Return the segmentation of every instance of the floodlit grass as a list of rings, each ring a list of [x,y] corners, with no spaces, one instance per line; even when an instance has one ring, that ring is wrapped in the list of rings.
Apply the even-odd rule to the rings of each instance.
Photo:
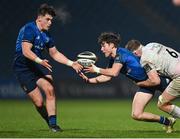
[[[97,138],[102,137],[109,138],[113,137],[122,138],[128,137],[129,138],[173,138],[180,137],[180,125],[179,121],[175,124],[176,132],[170,134],[166,134],[162,129],[162,125],[155,123],[139,122],[131,119],[131,100],[58,100],[58,122],[64,131],[62,132],[54,133],[50,132],[45,122],[43,121],[35,110],[31,102],[23,100],[0,100],[0,137],[6,137],[10,138],[14,137],[23,138],[27,137],[36,138],[43,138],[47,137],[52,138],[70,138],[77,137],[75,138],[83,137],[93,137]],[[148,106],[147,110],[161,115],[168,115],[158,110],[154,101]],[[176,103],[179,105],[180,103]]]

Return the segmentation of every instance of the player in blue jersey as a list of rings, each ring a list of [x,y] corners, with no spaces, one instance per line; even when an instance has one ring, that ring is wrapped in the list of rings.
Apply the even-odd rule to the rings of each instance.
[[[37,110],[42,117],[47,123],[50,129],[54,132],[61,131],[60,127],[56,124],[56,114],[57,116],[56,107],[56,99],[53,84],[53,79],[51,74],[52,70],[52,67],[48,61],[43,54],[43,51],[47,50],[50,56],[56,61],[71,67],[78,72],[83,68],[81,65],[76,62],[70,60],[60,52],[56,48],[53,40],[48,31],[51,27],[53,18],[56,14],[53,7],[46,4],[42,4],[39,9],[36,20],[33,22],[28,23],[21,28],[17,39],[16,46],[15,56],[14,61],[13,68],[15,75],[24,91],[25,91],[30,98],[34,104]],[[41,94],[40,90],[44,91],[46,98],[46,105],[44,105],[43,98],[42,94]]]
[[[93,78],[89,78],[82,73],[81,72],[81,77],[85,80],[90,83],[100,83],[109,81],[113,77],[119,76],[120,71],[123,75],[124,74],[135,82],[138,82],[143,81],[147,79],[147,75],[145,71],[141,66],[139,60],[139,58],[134,55],[133,54],[133,53],[124,48],[118,48],[117,46],[119,45],[120,41],[121,40],[119,35],[114,33],[109,32],[105,32],[100,35],[98,39],[98,42],[101,46],[101,51],[104,53],[105,57],[109,57],[110,58],[109,67],[105,69],[96,67],[97,66],[93,65],[90,67],[85,68],[84,71],[87,73],[92,72],[90,73],[95,73],[102,74],[98,76]],[[132,105],[132,118],[136,120],[142,121],[153,122],[157,122],[162,124],[168,127],[167,131],[172,130],[171,127],[174,123],[172,121],[175,119],[168,118],[143,111],[152,98],[156,90],[160,90],[162,92],[165,88],[167,85],[166,79],[162,79],[161,82],[162,83],[158,86],[152,87],[151,88],[145,87],[140,87],[137,91],[134,97],[134,99]]]

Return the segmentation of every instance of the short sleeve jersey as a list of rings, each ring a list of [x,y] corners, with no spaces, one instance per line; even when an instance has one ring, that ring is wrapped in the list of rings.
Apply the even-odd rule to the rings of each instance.
[[[170,48],[158,43],[150,43],[143,47],[142,50],[142,54],[140,62],[143,67],[145,68],[146,72],[148,72],[151,70],[156,70],[161,76],[165,76],[170,78],[174,78],[180,75],[180,54],[176,51],[171,48]]]
[[[123,66],[121,70],[121,73],[125,75],[129,78],[137,82],[140,81],[146,80],[147,79],[147,75],[144,69],[144,68],[141,67],[140,63],[140,59],[137,57],[131,52],[124,48],[118,48],[116,52],[116,54],[115,58],[110,58],[109,65],[109,67],[112,67],[113,63],[121,63]]]
[[[32,44],[33,45],[32,50],[38,57],[42,58],[42,51],[47,48],[51,48],[55,46],[54,43],[53,39],[52,38],[49,33],[50,32],[44,31],[40,31],[37,26],[35,22],[30,22],[32,23],[29,23],[23,26],[20,30],[16,43],[16,56],[24,55],[22,53],[22,42],[28,42]]]

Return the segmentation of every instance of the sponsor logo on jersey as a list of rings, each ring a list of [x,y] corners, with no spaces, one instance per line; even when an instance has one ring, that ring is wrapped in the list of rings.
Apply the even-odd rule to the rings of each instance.
[[[37,49],[43,50],[43,48],[41,46],[37,45],[33,46]],[[43,44],[42,45],[43,47]]]
[[[36,38],[38,41],[40,38],[39,34]]]
[[[45,42],[48,43],[50,39],[48,38],[50,37],[46,37],[46,38]]]

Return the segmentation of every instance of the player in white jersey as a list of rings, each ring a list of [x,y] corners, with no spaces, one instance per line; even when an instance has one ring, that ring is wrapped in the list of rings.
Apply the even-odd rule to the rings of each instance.
[[[171,48],[170,48],[158,43],[150,43],[145,46],[147,47],[142,47],[142,53],[140,62],[143,67],[147,65],[148,65],[153,69],[154,69],[160,74],[163,76],[165,76],[173,79],[180,75],[180,60],[179,53]]]
[[[137,85],[142,87],[153,86],[160,84],[160,80],[159,75],[165,76],[170,78],[172,80],[168,86],[164,91],[159,97],[158,102],[158,107],[162,110],[168,113],[174,117],[176,118],[180,118],[180,109],[179,107],[172,104],[171,105],[171,101],[178,97],[180,94],[180,53],[179,53],[171,48],[170,48],[158,43],[150,43],[145,46],[142,45],[139,41],[135,40],[132,40],[127,43],[126,48],[133,52],[137,56],[141,57],[141,61],[140,59],[141,64],[145,69],[149,78],[146,81],[138,82]]]

